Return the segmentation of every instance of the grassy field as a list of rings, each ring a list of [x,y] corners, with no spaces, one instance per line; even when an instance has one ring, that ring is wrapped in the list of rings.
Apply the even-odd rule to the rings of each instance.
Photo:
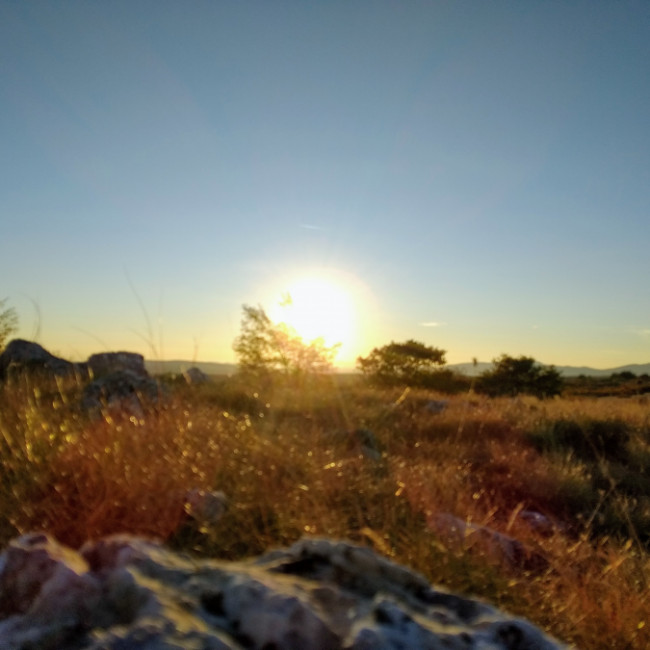
[[[650,561],[650,398],[643,396],[538,400],[534,398],[490,399],[470,393],[454,396],[443,413],[430,413],[426,403],[443,396],[416,391],[366,389],[357,379],[331,377],[306,386],[277,385],[257,390],[232,379],[191,387],[169,381],[170,395],[160,405],[137,416],[107,412],[94,420],[78,410],[79,387],[74,382],[21,380],[0,389],[0,543],[28,530],[45,529],[73,547],[90,538],[123,531],[162,538],[175,548],[221,558],[243,558],[308,535],[351,539],[423,573],[432,582],[453,591],[475,595],[529,619],[562,640],[582,648],[650,648],[650,608],[647,601]],[[184,510],[185,493],[190,489],[223,490],[230,505],[218,523],[188,518]],[[494,540],[517,539],[520,553],[512,557]],[[466,522],[464,529],[444,529],[444,521]]]

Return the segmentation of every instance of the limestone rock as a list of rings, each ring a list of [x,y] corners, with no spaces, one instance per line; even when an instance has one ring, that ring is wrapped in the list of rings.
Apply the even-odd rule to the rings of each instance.
[[[563,525],[556,521],[553,521],[545,515],[536,511],[528,510],[523,510],[519,513],[518,518],[525,522],[531,529],[544,536],[548,537],[556,530],[561,529],[559,530],[565,529]]]
[[[36,343],[17,339],[10,342],[0,356],[0,381],[23,372],[28,372],[53,377],[68,375],[74,375],[85,382],[91,381],[84,387],[81,399],[81,408],[91,413],[98,412],[104,408],[139,417],[143,416],[145,403],[156,404],[161,396],[161,386],[146,372],[143,355],[123,351],[95,354],[83,363],[74,363],[55,356]]]
[[[120,352],[98,353],[90,356],[87,361],[87,365],[95,377],[99,377],[119,371],[127,371],[139,376],[145,377],[149,376],[145,368],[144,359],[142,355],[135,353],[120,351]]]
[[[428,412],[432,414],[439,414],[444,412],[448,408],[450,401],[448,400],[429,400],[425,407]]]
[[[193,385],[206,383],[210,382],[210,377],[197,367],[193,367],[183,372],[183,376],[188,384]]]
[[[228,501],[224,493],[219,491],[210,491],[194,488],[186,492],[184,496],[184,512],[191,518],[200,522],[213,525],[219,521],[223,516],[227,508]]]
[[[326,434],[327,438],[333,442],[344,445],[348,450],[360,452],[364,458],[373,461],[380,461],[382,458],[382,447],[374,433],[370,430],[361,428],[347,431],[343,430],[333,431]]]
[[[44,373],[54,376],[62,376],[85,370],[84,364],[76,364],[55,356],[50,353],[37,343],[15,338],[5,348],[0,357],[0,381],[23,372],[33,372]]]
[[[429,527],[440,535],[447,544],[460,547],[470,544],[478,543],[488,554],[499,560],[506,562],[510,567],[531,570],[540,570],[546,568],[547,560],[538,550],[531,548],[516,538],[499,532],[487,526],[471,523],[448,513],[435,513],[430,516],[427,521]]]
[[[270,552],[255,560],[236,562],[197,559],[174,553],[157,544],[121,535],[86,544],[79,552],[64,548],[43,534],[31,534],[14,540],[0,556],[0,647],[10,649],[52,650],[62,648],[85,650],[292,648],[304,650],[345,648],[353,650],[401,648],[511,650],[553,650],[563,647],[526,621],[515,619],[479,601],[450,594],[431,586],[422,576],[379,556],[368,549],[330,540],[302,540],[287,549]]]
[[[85,410],[91,412],[106,408],[132,414],[137,417],[142,417],[144,413],[143,405],[147,403],[156,403],[160,396],[160,388],[157,382],[151,378],[147,374],[143,375],[128,369],[111,372],[90,382],[83,390],[81,401],[81,407]]]

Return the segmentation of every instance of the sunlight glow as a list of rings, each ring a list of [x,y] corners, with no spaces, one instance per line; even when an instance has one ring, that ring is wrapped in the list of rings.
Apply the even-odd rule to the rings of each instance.
[[[275,322],[288,324],[306,343],[318,338],[323,338],[326,345],[330,346],[340,343],[342,348],[336,358],[338,362],[346,356],[346,348],[350,347],[356,337],[357,318],[355,305],[351,293],[334,279],[324,276],[309,275],[292,281],[281,289],[269,311],[270,318]]]

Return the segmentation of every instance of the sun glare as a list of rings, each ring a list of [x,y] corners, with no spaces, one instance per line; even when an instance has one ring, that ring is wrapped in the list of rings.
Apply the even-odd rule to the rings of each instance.
[[[356,318],[354,301],[351,294],[341,285],[334,280],[325,277],[307,276],[291,282],[281,290],[269,312],[271,319],[275,322],[284,323],[294,330],[306,343],[322,337],[326,345],[330,346],[340,343],[341,348],[337,358],[338,362],[345,360],[356,334]]]

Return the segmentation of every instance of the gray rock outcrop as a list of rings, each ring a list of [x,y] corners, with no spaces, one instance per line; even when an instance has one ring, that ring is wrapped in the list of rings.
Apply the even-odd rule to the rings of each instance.
[[[95,414],[104,408],[113,411],[118,411],[139,417],[144,415],[143,405],[156,403],[160,396],[161,390],[159,385],[147,372],[142,354],[121,351],[90,355],[86,363],[93,380],[84,388],[81,400],[82,409]]]
[[[208,491],[196,488],[187,491],[184,495],[184,511],[188,517],[202,523],[213,525],[221,519],[227,507],[228,501],[224,493],[219,491]]]
[[[526,570],[541,570],[546,568],[548,564],[544,555],[534,548],[528,546],[521,541],[511,536],[499,532],[487,526],[471,523],[448,513],[435,513],[427,519],[428,526],[444,539],[445,543],[452,546],[463,547],[470,545],[476,542],[490,555],[506,563],[512,568],[518,568]]]
[[[90,382],[83,390],[81,401],[82,409],[91,412],[100,410],[105,407],[111,410],[119,411],[140,417],[144,415],[143,403],[156,403],[160,395],[160,388],[156,381],[147,375],[142,375],[128,369],[124,370],[115,370]]]
[[[92,372],[93,376],[98,377],[118,371],[128,371],[136,375],[144,377],[149,377],[148,373],[145,368],[144,358],[141,354],[121,351],[119,352],[100,353],[91,355],[88,359],[86,363],[88,367]]]
[[[233,562],[194,559],[174,553],[154,543],[128,537],[114,537],[86,544],[77,552],[61,546],[44,534],[30,534],[14,540],[0,556],[0,647],[10,649],[52,650],[65,647],[71,650],[204,649],[322,649],[387,650],[391,648],[513,650],[551,650],[563,647],[526,621],[510,617],[488,605],[436,589],[421,576],[383,558],[364,548],[327,540],[301,540],[288,549],[270,552],[253,561]]]
[[[76,372],[86,372],[85,364],[74,363],[53,355],[37,343],[15,338],[8,344],[0,355],[0,380],[5,380],[24,372],[31,372],[44,373],[54,376],[72,375]]]
[[[202,384],[210,382],[210,377],[197,367],[192,367],[187,370],[183,372],[183,376],[188,384],[193,385]]]
[[[429,400],[425,407],[426,411],[432,414],[439,414],[444,412],[448,408],[449,404],[449,400]]]
[[[141,417],[144,413],[143,405],[157,403],[161,395],[160,385],[146,372],[143,355],[124,351],[95,354],[90,356],[86,362],[75,363],[55,356],[36,343],[19,339],[15,339],[8,344],[0,356],[0,381],[16,377],[23,373],[47,377],[75,376],[84,384],[80,404],[82,409],[91,413],[99,413],[103,408]]]

